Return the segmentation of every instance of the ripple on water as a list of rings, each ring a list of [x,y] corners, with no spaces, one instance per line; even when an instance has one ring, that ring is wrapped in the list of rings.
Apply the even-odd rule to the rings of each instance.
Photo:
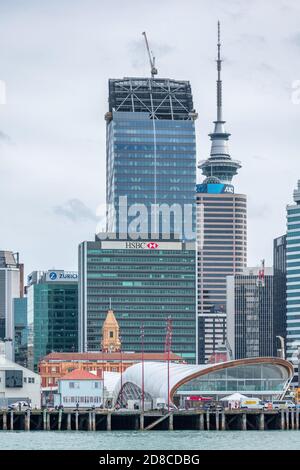
[[[43,431],[30,432],[18,431],[0,431],[0,450],[9,450],[15,449],[22,450],[70,450],[78,449],[83,450],[165,450],[246,450],[258,449],[267,450],[300,450],[300,433],[296,431],[251,431],[247,432],[237,431],[216,432],[212,431],[175,431],[171,432],[163,431],[141,432],[137,431],[87,432],[65,431],[57,432],[53,431],[49,432]]]

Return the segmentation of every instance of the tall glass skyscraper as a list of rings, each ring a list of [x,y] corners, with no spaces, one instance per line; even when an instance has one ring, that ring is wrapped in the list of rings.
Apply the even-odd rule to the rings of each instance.
[[[108,232],[122,233],[126,239],[126,230],[134,218],[129,214],[128,223],[119,210],[119,197],[127,197],[128,208],[135,204],[144,204],[148,211],[148,216],[143,218],[141,226],[132,225],[129,229],[130,233],[141,232],[147,240],[152,231],[160,238],[165,231],[161,215],[157,224],[151,224],[151,206],[166,204],[170,207],[177,203],[183,211],[185,205],[190,205],[193,210],[193,229],[195,218],[196,149],[194,120],[198,117],[193,108],[192,92],[189,82],[166,79],[125,78],[109,80],[109,111],[106,115],[107,127],[107,176]],[[181,235],[182,226],[176,226],[172,217],[170,234],[172,239],[174,233]],[[183,232],[183,238],[187,238]]]
[[[230,352],[230,348],[226,340],[226,276],[241,273],[247,264],[247,200],[245,195],[235,193],[232,183],[233,178],[241,167],[240,162],[233,160],[230,155],[228,145],[230,134],[226,132],[223,117],[221,69],[222,62],[221,58],[220,27],[219,28],[218,55],[217,66],[218,73],[217,88],[217,118],[214,131],[210,136],[212,142],[210,157],[198,165],[206,179],[201,184],[197,185],[197,220],[198,280],[198,357],[199,363],[205,363],[224,345]]]
[[[111,301],[121,331],[123,348],[128,351],[141,351],[141,326],[144,328],[144,351],[153,352],[165,351],[166,319],[171,317],[173,324],[172,351],[182,355],[188,362],[196,362],[196,252],[195,248],[196,172],[195,114],[190,82],[156,78],[125,78],[109,80],[109,109],[105,116],[107,124],[107,176],[106,180],[107,202],[107,234],[97,234],[95,242],[83,242],[79,247],[80,351],[99,350],[102,325]],[[140,224],[133,223],[140,212]],[[165,222],[171,222],[167,228]]]
[[[294,380],[297,380],[298,376],[298,357],[300,345],[300,180],[298,186],[294,193],[294,204],[287,206],[287,346],[287,359],[291,361],[294,364],[296,372]]]

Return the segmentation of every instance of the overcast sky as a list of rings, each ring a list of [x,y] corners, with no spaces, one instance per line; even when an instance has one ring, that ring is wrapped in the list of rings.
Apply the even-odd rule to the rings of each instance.
[[[159,76],[191,81],[198,118],[196,125],[198,161],[209,156],[210,143],[207,134],[213,130],[212,122],[216,116],[216,68],[216,27],[218,18],[222,23],[223,53],[224,114],[231,137],[230,146],[232,157],[242,161],[243,167],[235,181],[236,191],[248,194],[248,209],[249,265],[257,265],[263,257],[271,264],[273,239],[285,232],[285,211],[300,176],[300,106],[292,103],[292,84],[300,78],[300,0],[130,0],[0,0],[0,79],[6,82],[8,103],[0,106],[0,249],[19,251],[27,272],[37,269],[77,269],[77,245],[84,240],[93,240],[96,224],[96,207],[105,201],[105,126],[104,115],[107,110],[108,78],[121,78],[125,76],[148,76],[149,66],[141,32],[146,30],[157,59]]]

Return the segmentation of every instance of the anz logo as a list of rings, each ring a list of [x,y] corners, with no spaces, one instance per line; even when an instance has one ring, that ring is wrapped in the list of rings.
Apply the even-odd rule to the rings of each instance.
[[[234,187],[229,185],[227,186],[225,186],[224,189],[224,193],[229,193],[234,194]]]

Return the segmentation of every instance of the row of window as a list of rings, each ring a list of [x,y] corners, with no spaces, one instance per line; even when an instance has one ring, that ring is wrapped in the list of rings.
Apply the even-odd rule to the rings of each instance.
[[[74,404],[79,403],[92,403],[97,404],[102,402],[102,400],[100,396],[74,396],[76,397],[70,396],[63,396],[63,402],[66,403],[70,403]]]

